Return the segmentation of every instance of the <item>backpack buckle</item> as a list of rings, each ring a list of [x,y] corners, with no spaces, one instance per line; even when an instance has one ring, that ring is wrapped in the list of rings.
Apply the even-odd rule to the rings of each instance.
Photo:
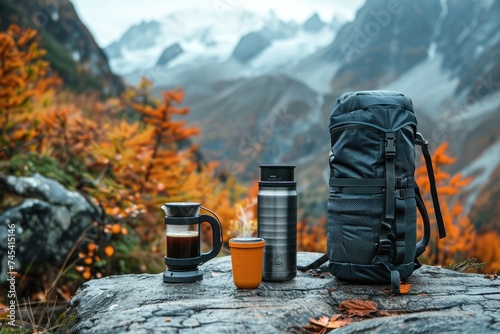
[[[384,220],[384,221],[381,222],[381,228],[387,230],[385,231],[389,231],[393,228],[392,227],[391,223]]]
[[[392,242],[388,239],[381,239],[379,243],[378,252],[378,254],[382,254],[383,255],[389,253],[390,249],[391,251]]]
[[[420,146],[425,146],[427,147],[429,143],[423,136],[420,132],[416,132],[415,144],[416,144]]]
[[[404,177],[405,178],[397,178],[396,181],[396,188],[407,188],[408,186],[408,178]]]
[[[387,137],[385,138],[386,142],[385,149],[385,154],[386,158],[390,158],[394,159],[396,156],[396,144],[394,136],[390,136],[392,137]]]
[[[408,196],[407,195],[405,188],[400,188],[402,189],[396,189],[395,193],[395,197],[399,199],[404,199]]]

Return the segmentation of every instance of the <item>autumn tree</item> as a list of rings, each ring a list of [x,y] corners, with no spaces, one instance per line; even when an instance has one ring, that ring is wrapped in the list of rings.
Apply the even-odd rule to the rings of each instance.
[[[500,236],[496,231],[492,230],[486,230],[488,231],[483,231],[477,234],[474,246],[471,255],[476,258],[481,262],[485,263],[483,270],[483,272],[488,273],[500,273]]]
[[[449,156],[446,152],[448,144],[444,143],[437,148],[432,156],[432,159],[442,214],[447,234],[447,237],[443,239],[436,238],[430,242],[430,246],[424,254],[430,263],[445,265],[458,261],[470,256],[475,243],[476,231],[474,226],[465,214],[463,206],[458,197],[464,187],[471,182],[471,178],[463,178],[461,174],[451,175],[444,170],[457,160]],[[427,209],[431,220],[431,227],[437,228],[434,214],[434,210],[430,194],[430,186],[425,165],[423,163],[416,171],[415,175]],[[421,229],[422,224],[421,217],[419,217],[419,226]]]
[[[184,92],[180,89],[163,92],[160,101],[151,95],[152,82],[144,79],[137,87],[129,87],[121,97],[103,100],[93,93],[76,93],[65,90],[58,78],[52,74],[49,64],[41,58],[46,52],[38,48],[34,30],[11,26],[7,32],[0,34],[0,158],[1,172],[18,175],[30,175],[37,172],[56,179],[68,187],[79,191],[103,209],[104,215],[90,230],[83,247],[78,250],[79,261],[76,267],[85,278],[120,272],[163,269],[164,240],[164,213],[160,208],[163,203],[171,201],[195,201],[215,211],[221,219],[224,231],[229,231],[236,214],[236,204],[244,196],[245,190],[228,172],[222,178],[223,171],[217,162],[203,162],[197,146],[190,141],[201,130],[187,126],[182,118],[190,110],[181,106]],[[125,260],[128,265],[134,261],[139,265],[135,269],[130,267],[120,269],[109,263]],[[210,236],[208,230],[204,239],[209,244]],[[126,248],[121,238],[127,239]],[[132,229],[135,233],[128,233]]]
[[[234,178],[220,179],[217,162],[203,163],[200,158],[197,145],[193,145],[190,140],[195,135],[199,133],[199,129],[187,127],[184,120],[178,118],[188,113],[188,108],[178,106],[182,103],[184,92],[179,89],[162,93],[161,102],[155,99],[150,95],[151,82],[144,78],[137,87],[130,87],[123,95],[120,102],[120,112],[123,117],[119,120],[109,119],[105,126],[107,137],[93,145],[94,158],[88,167],[106,170],[107,175],[95,190],[88,190],[96,196],[100,196],[100,201],[108,214],[118,221],[127,221],[132,224],[144,243],[151,245],[150,249],[155,252],[163,252],[165,226],[163,219],[164,213],[160,208],[165,202],[180,201],[195,201],[215,211],[221,219],[224,229],[229,229],[230,222],[236,214],[232,194],[239,188]],[[209,235],[204,235],[206,242],[210,240]],[[125,117],[133,120],[126,122]]]
[[[327,251],[327,242],[326,227],[327,221],[325,216],[316,221],[312,222],[305,218],[297,223],[297,242],[298,250],[302,251],[319,252],[323,253]]]
[[[8,160],[19,151],[32,149],[32,145],[44,134],[36,130],[37,120],[31,117],[33,97],[42,98],[45,93],[49,92],[51,87],[60,83],[58,77],[49,75],[49,67],[47,62],[41,59],[45,54],[44,50],[38,48],[38,44],[35,39],[37,34],[35,30],[29,28],[23,31],[17,25],[11,25],[6,32],[0,32],[0,160]]]

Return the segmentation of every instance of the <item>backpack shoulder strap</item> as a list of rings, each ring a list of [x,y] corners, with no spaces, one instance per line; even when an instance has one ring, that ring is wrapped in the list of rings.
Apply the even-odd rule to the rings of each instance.
[[[417,207],[421,215],[424,227],[424,231],[423,235],[421,239],[416,246],[416,250],[415,259],[417,264],[417,259],[425,250],[428,243],[430,239],[430,220],[426,208],[419,190],[418,185],[415,188],[416,197],[415,198]]]
[[[435,177],[432,162],[431,156],[428,147],[428,141],[424,139],[421,133],[417,132],[416,137],[415,143],[420,146],[421,146],[424,158],[429,179],[432,200],[439,233],[439,239],[446,237],[446,232],[444,223],[439,203]]]

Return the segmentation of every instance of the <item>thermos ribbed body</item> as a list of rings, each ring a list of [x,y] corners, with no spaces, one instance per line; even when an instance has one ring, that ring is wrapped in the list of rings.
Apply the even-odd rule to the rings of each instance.
[[[297,249],[297,194],[295,185],[291,186],[278,186],[277,184],[272,186],[266,186],[259,184],[258,201],[258,235],[266,240],[264,251],[263,272],[263,280],[268,281],[285,281],[293,279],[296,275]]]

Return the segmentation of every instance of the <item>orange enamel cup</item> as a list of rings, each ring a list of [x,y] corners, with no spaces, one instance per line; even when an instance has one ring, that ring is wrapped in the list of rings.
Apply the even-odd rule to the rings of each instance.
[[[264,251],[265,239],[254,237],[239,237],[228,240],[230,249],[234,284],[241,289],[252,289],[256,288],[260,285],[262,278],[263,252]]]

